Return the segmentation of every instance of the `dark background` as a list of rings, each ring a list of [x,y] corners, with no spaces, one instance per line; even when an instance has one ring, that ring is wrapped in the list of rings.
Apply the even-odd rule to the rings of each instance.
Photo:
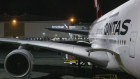
[[[54,19],[67,19],[72,16],[76,18],[77,19],[83,19],[88,21],[92,21],[96,19],[96,9],[94,7],[94,0],[4,0],[0,2],[0,15],[7,14],[5,15],[14,16],[19,16],[27,14],[29,15],[33,15],[42,16]],[[129,0],[101,0],[101,5],[103,10],[103,14],[104,14],[120,5]]]

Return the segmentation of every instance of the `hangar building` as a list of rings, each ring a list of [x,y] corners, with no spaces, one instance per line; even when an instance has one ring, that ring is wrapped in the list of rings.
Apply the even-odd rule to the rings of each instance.
[[[69,26],[72,24],[67,20],[59,20],[53,21],[55,20],[50,21],[52,20],[46,21],[19,21],[17,20],[16,22],[10,21],[4,21],[0,22],[0,37],[50,37],[48,38],[60,37],[69,38],[69,33],[59,32],[54,31],[50,31],[44,28],[52,28],[56,27],[61,28],[65,25],[68,25],[70,29],[80,29],[80,30],[84,28],[85,30],[85,27],[88,27],[86,26]]]

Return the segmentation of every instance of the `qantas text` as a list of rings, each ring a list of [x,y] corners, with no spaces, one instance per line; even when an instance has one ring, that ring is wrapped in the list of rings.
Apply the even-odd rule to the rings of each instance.
[[[131,20],[129,19],[127,19],[123,21],[119,20],[121,21],[115,21],[111,23],[106,23],[104,30],[104,35],[125,35],[128,31],[128,26],[131,22]]]

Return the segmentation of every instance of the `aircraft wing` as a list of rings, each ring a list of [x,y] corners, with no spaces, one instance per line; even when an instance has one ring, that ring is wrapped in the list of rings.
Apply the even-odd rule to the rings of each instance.
[[[0,38],[0,42],[4,42],[9,43],[18,44],[20,45],[18,49],[14,50],[7,55],[5,59],[4,66],[6,70],[11,76],[16,77],[21,77],[25,76],[29,73],[31,72],[33,63],[33,57],[31,53],[25,49],[24,50],[24,46],[30,45],[42,47],[46,48],[50,50],[53,50],[58,52],[59,50],[62,54],[63,53],[74,55],[78,57],[82,58],[91,62],[98,66],[103,68],[107,68],[109,62],[109,58],[107,53],[108,51],[107,52],[102,50],[94,50],[96,51],[92,50],[90,52],[91,47],[81,46],[69,44],[59,43],[47,41],[37,41],[23,40],[12,38]],[[20,69],[24,68],[26,69],[19,71]],[[13,74],[13,70],[17,72],[15,72]],[[17,61],[17,65],[16,63]],[[26,60],[28,61],[25,61]],[[22,74],[19,74],[20,73]]]
[[[88,51],[87,50],[91,48],[91,47],[74,45],[70,44],[59,43],[47,41],[37,41],[23,40],[12,38],[0,38],[0,42],[4,42],[13,43],[24,45],[30,45],[43,47],[51,50],[61,51],[62,52],[74,55],[84,58],[91,61],[91,62],[95,62],[95,64],[99,64],[103,66],[106,66],[108,61],[108,58],[106,53],[97,53],[99,52],[92,53],[92,55],[90,56]]]
[[[46,28],[46,29],[54,31],[58,31],[62,32],[73,33],[79,34],[88,35],[89,31],[90,30],[78,30],[68,29],[64,29],[52,28]]]

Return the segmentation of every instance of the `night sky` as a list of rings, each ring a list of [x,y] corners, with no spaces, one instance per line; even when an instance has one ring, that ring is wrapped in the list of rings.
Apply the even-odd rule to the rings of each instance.
[[[4,0],[0,2],[0,15],[6,14],[12,16],[19,16],[25,14],[25,13],[31,15],[43,16],[47,17],[61,19],[67,19],[72,16],[76,18],[77,19],[81,19],[88,20],[90,21],[95,20],[96,16],[96,11],[94,7],[94,1],[92,0]],[[109,11],[115,8],[128,0],[101,0],[102,10],[103,8],[103,14],[104,14]]]

